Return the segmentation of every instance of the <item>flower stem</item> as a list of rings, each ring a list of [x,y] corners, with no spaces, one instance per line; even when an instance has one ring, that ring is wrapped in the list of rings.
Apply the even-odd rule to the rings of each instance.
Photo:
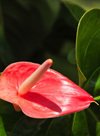
[[[17,112],[21,111],[20,107],[18,105],[14,104],[13,103],[14,108]]]

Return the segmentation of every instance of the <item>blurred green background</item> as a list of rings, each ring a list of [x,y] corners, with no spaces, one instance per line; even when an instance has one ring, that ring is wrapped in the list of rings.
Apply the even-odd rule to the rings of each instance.
[[[78,22],[77,22],[66,7],[61,1],[57,0],[38,0],[40,1],[34,0],[2,0],[0,7],[0,67],[1,65],[0,71],[1,71],[9,64],[13,62],[20,61],[29,61],[37,63],[41,63],[46,59],[51,57],[54,61],[52,68],[60,72],[68,77],[74,81],[77,82],[77,74],[74,49],[75,49],[76,27]]]
[[[75,47],[76,35],[77,27],[79,20],[83,14],[87,10],[95,7],[100,9],[100,1],[98,0],[40,0],[0,0],[0,73],[10,64],[14,62],[21,61],[29,61],[42,64],[41,63],[49,58],[52,58],[54,62],[52,68],[56,70],[69,78],[73,81],[78,84],[78,73],[76,64],[75,53]],[[6,129],[7,136],[66,136],[71,136],[73,114],[62,117],[51,119],[41,120],[28,118],[20,112],[19,113],[15,112],[12,105],[4,101],[0,100],[0,132],[5,133],[1,136],[6,136],[5,131]],[[96,122],[90,118],[92,118],[91,113],[86,113],[88,116],[87,120],[92,120],[88,124],[91,130],[91,135],[95,136],[96,128]],[[83,113],[78,116],[86,121],[84,113]],[[99,116],[99,111],[97,108],[96,111]],[[97,127],[99,130],[100,126],[100,122]],[[82,136],[87,136],[85,132]],[[3,130],[3,125],[4,123],[5,130]],[[80,126],[83,132],[84,128]],[[76,134],[73,136],[80,136]],[[92,123],[95,126],[91,126]],[[87,127],[85,131],[87,133]]]

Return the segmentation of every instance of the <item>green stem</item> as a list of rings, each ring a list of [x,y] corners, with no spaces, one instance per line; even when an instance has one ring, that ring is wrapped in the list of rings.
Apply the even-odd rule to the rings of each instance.
[[[100,100],[100,96],[96,96],[98,97],[94,97],[94,100]]]

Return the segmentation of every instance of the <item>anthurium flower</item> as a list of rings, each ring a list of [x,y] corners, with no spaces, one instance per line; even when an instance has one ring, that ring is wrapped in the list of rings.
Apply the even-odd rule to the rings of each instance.
[[[21,109],[27,116],[35,118],[46,118],[55,117],[75,112],[82,110],[86,108],[91,104],[89,103],[94,102],[94,101],[93,97],[81,88],[66,77],[59,73],[49,68],[52,64],[52,60],[48,59],[41,65],[35,63],[27,62],[17,62],[10,65],[2,72],[0,79],[0,98],[13,104],[15,108],[17,111]]]

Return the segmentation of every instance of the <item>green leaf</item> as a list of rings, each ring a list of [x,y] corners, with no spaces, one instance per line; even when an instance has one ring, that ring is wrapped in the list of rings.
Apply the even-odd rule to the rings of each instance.
[[[15,125],[12,131],[12,136],[32,136],[32,135],[36,136],[38,131],[40,130],[41,126],[44,122],[46,120],[33,119],[25,116],[21,118]]]
[[[96,95],[99,89],[100,91],[100,73],[99,75],[96,82],[94,90],[94,92]]]
[[[81,7],[86,10],[88,10],[92,8],[100,8],[100,1],[98,0],[93,1],[95,0],[63,0],[63,1],[72,3]]]
[[[2,119],[1,115],[0,117],[0,136],[7,136],[5,130]]]
[[[96,71],[97,73],[97,71],[100,67],[100,9],[93,9],[88,11],[82,16],[82,17],[79,22],[79,24],[77,30],[76,47],[76,55],[78,66],[79,72],[80,70],[80,75],[79,75],[81,79],[81,80],[85,81],[85,80],[90,78]]]
[[[64,4],[69,10],[76,20],[79,21],[79,20],[84,13],[85,11],[83,8],[76,4],[69,1],[63,0],[62,1]]]
[[[100,122],[98,122],[96,126],[96,136],[100,136]]]
[[[68,116],[58,117],[60,118],[46,119],[33,119],[25,116],[19,120],[16,124],[13,129],[12,134],[11,136],[52,136],[50,135],[55,136],[64,136],[69,135],[71,134],[71,130],[69,129],[71,129],[72,117],[71,119],[72,115],[66,115]],[[70,131],[65,131],[68,130]]]
[[[88,128],[86,116],[84,111],[81,111],[76,113],[75,112],[74,117],[72,129],[73,136],[89,136]]]
[[[100,100],[100,96],[96,96],[98,97],[94,97],[94,99],[95,101]]]
[[[72,124],[71,115],[66,115],[68,116],[63,116],[58,118],[54,118],[50,124],[47,130],[46,131],[46,135],[44,136],[70,136],[71,134],[71,126]],[[69,131],[66,131],[67,130]]]
[[[92,109],[91,109],[93,105],[92,105],[90,109],[89,107],[86,111],[86,115],[87,117],[88,127],[90,136],[96,136],[96,123],[99,121],[98,116],[96,113],[96,109],[94,106],[92,111]],[[98,106],[96,106],[97,108],[98,110]],[[95,104],[94,103],[94,105],[95,105]]]

